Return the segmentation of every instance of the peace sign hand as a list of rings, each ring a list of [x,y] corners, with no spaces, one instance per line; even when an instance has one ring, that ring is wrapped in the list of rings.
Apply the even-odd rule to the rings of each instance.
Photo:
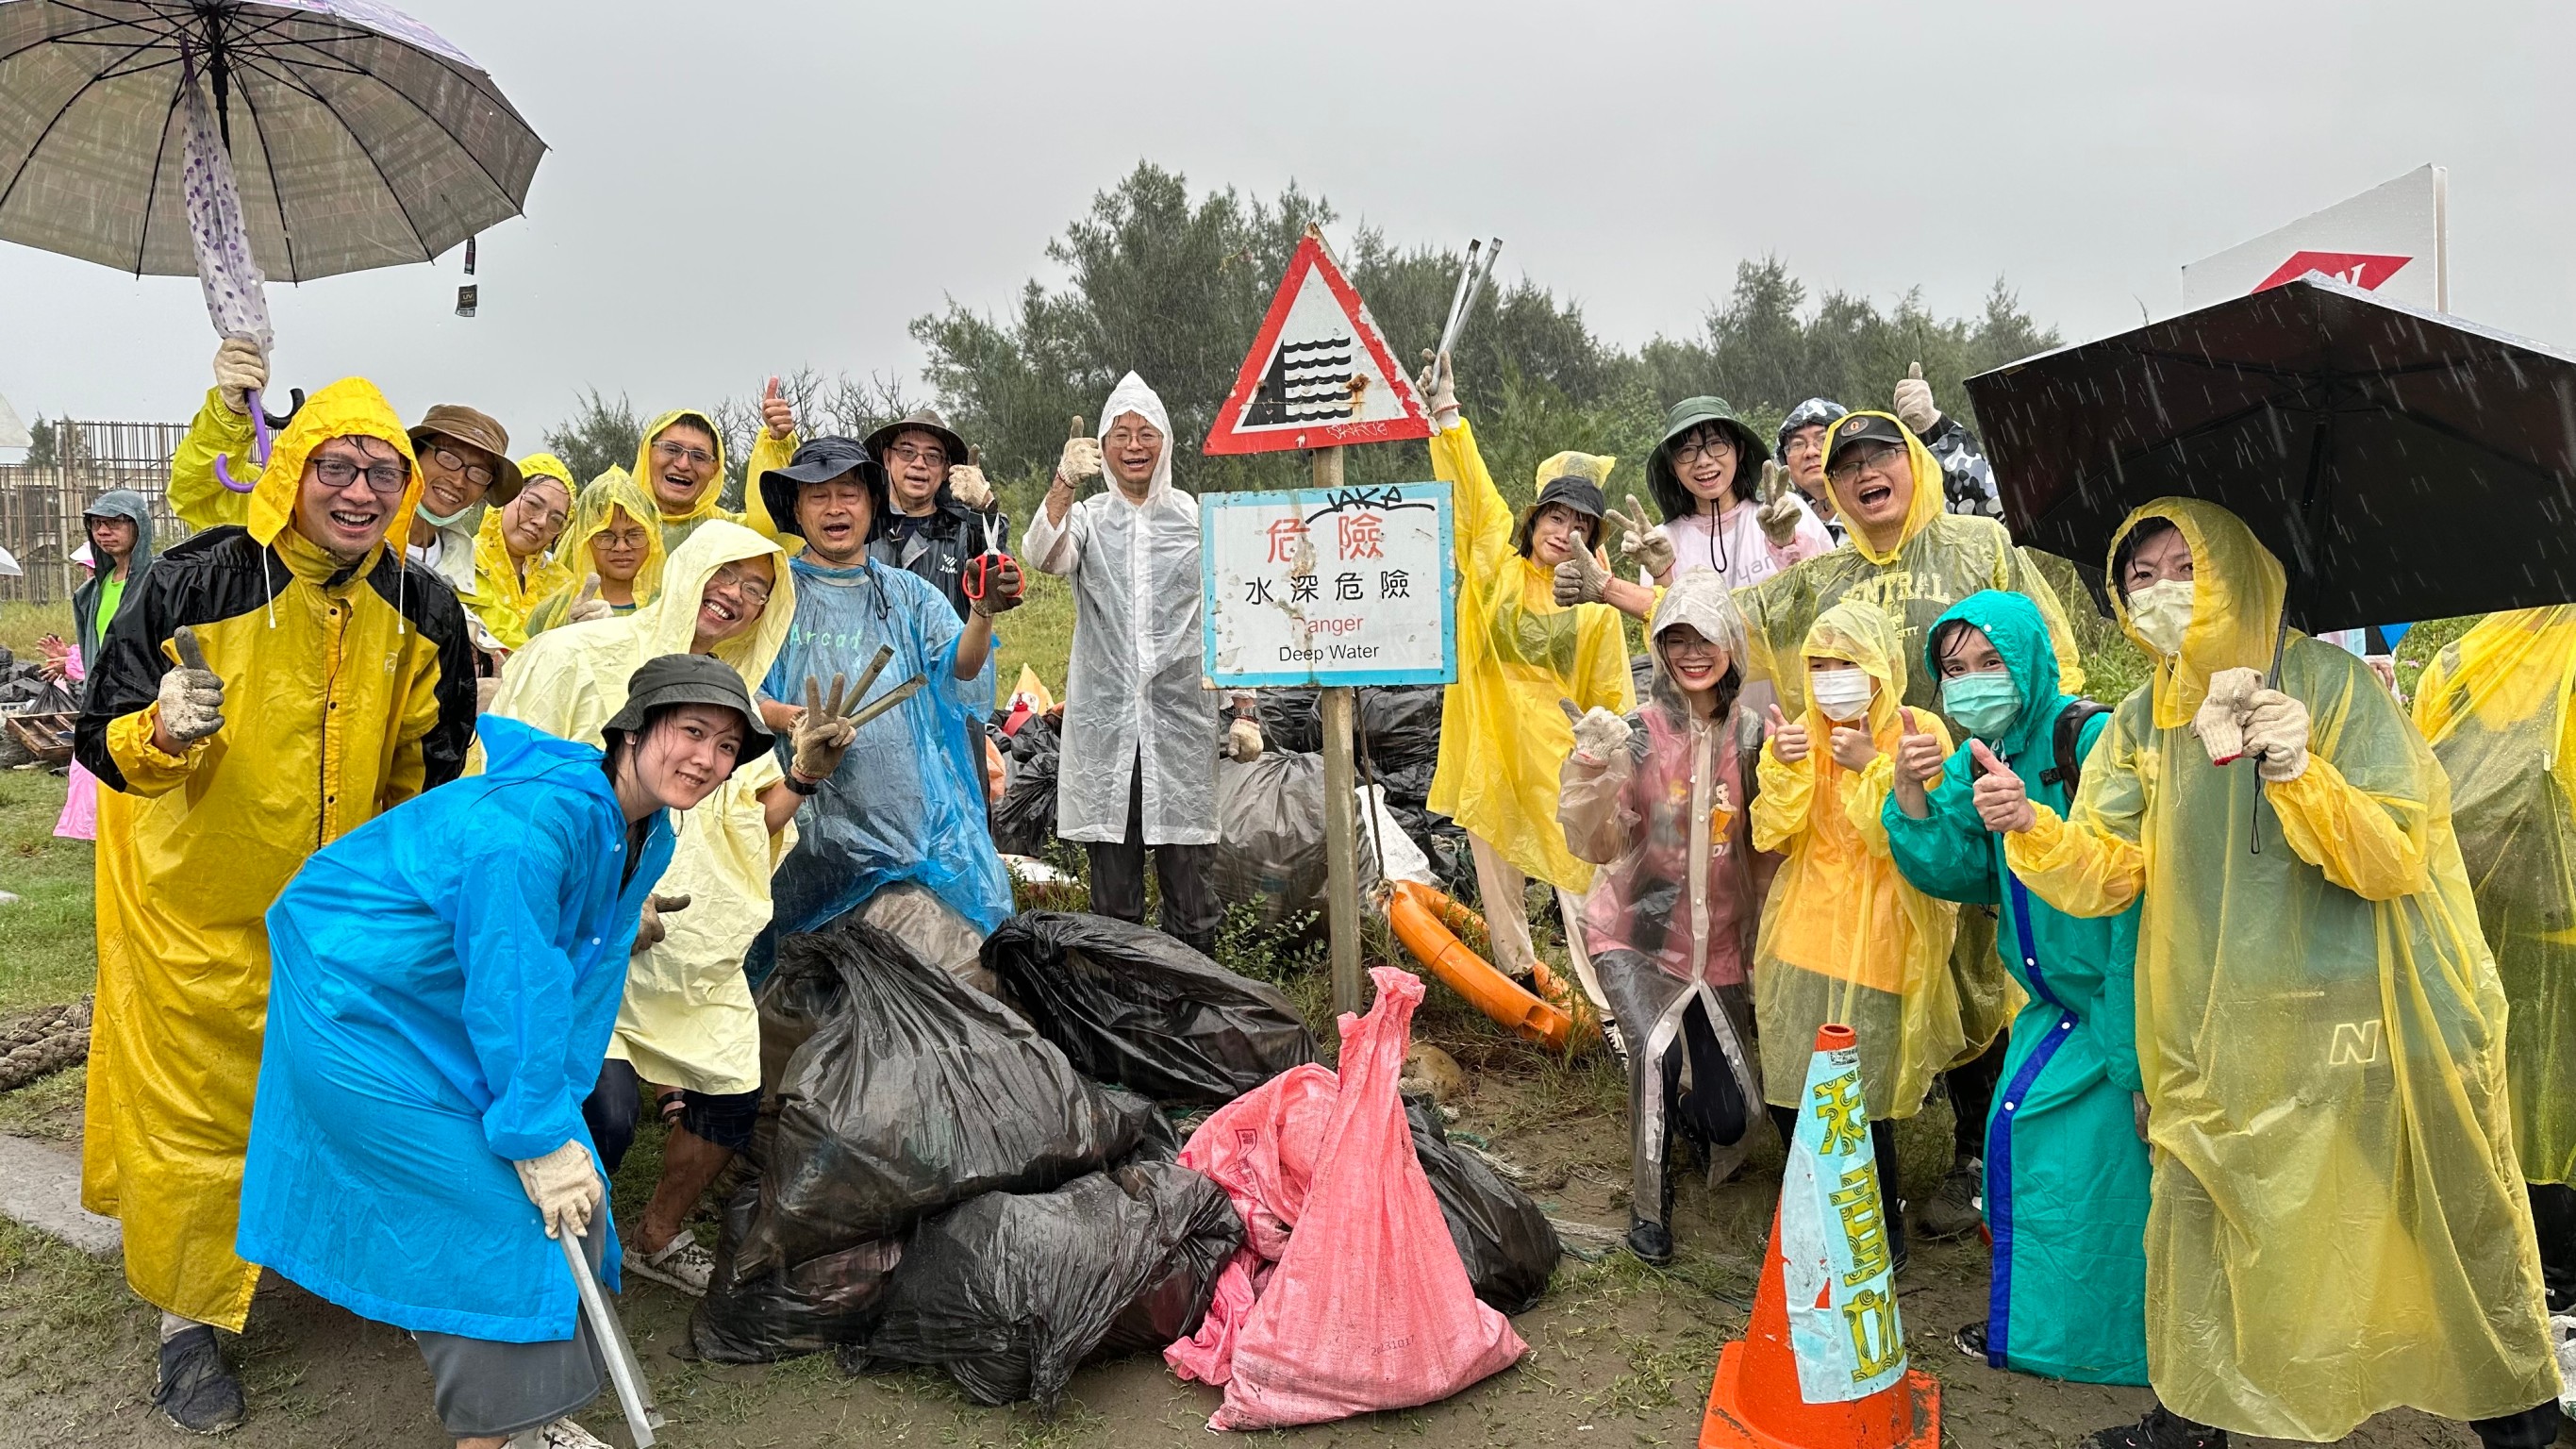
[[[1618,543],[1617,555],[1622,562],[1642,567],[1652,577],[1658,580],[1666,579],[1674,566],[1676,555],[1670,539],[1650,522],[1643,502],[1632,492],[1628,499],[1628,511],[1623,513],[1615,503],[1606,509],[1606,522],[1617,531]]]
[[[1776,460],[1763,463],[1759,486],[1760,503],[1755,517],[1773,546],[1785,548],[1794,540],[1797,528],[1802,519],[1802,511],[1795,498],[1796,491],[1789,471]]]

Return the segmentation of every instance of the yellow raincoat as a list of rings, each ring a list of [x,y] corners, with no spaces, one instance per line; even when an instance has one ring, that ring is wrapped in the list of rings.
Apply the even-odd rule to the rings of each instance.
[[[2576,1184],[2576,813],[2576,619],[2576,605],[2492,614],[2438,654],[2417,689],[2414,718],[2452,784],[2453,820],[2485,937],[2495,957],[2510,1015],[2506,1049],[2521,1174],[2530,1183]]]
[[[250,495],[233,492],[222,486],[213,469],[218,455],[230,455],[229,468],[238,480],[250,471],[248,459],[255,443],[254,424],[247,415],[233,412],[222,400],[220,388],[210,388],[172,458],[166,498],[175,516],[193,531],[246,523]]]
[[[2311,711],[2311,761],[2294,782],[2263,784],[2250,759],[2219,769],[2188,727],[2216,671],[2270,665],[2284,591],[2282,568],[2232,513],[2200,500],[2162,499],[2130,516],[2172,518],[2195,560],[2195,609],[2180,652],[2121,704],[2088,759],[2070,821],[2041,805],[2035,828],[2006,837],[2007,864],[2046,902],[2076,916],[2110,916],[2144,893],[2137,959],[2139,1056],[2156,1152],[2146,1240],[2149,1365],[2155,1389],[2173,1412],[2235,1432],[2332,1442],[2376,1412],[2403,1405],[2461,1421],[2519,1413],[2556,1396],[2534,1232],[2511,1138],[2502,988],[2479,927],[2440,766],[2377,677],[2354,655],[2293,632],[2281,657],[2279,686]]]
[[[633,609],[650,603],[658,596],[667,557],[656,510],[641,488],[623,468],[611,467],[579,492],[573,517],[553,553],[571,579],[530,608],[525,632],[531,637],[563,623],[579,591],[581,578],[598,570],[589,544],[621,515],[647,529],[646,557],[632,584]]]
[[[465,618],[451,593],[379,547],[357,566],[344,566],[290,528],[306,458],[330,437],[365,435],[412,455],[402,422],[371,383],[348,378],[315,393],[279,437],[244,510],[247,527],[201,532],[162,556],[120,608],[91,677],[90,707],[77,729],[80,758],[102,781],[97,858],[98,975],[83,1149],[83,1203],[123,1221],[126,1276],[139,1296],[165,1310],[239,1331],[259,1272],[234,1254],[238,1193],[265,1017],[270,959],[263,914],[310,854],[397,804],[459,773],[471,733],[475,694]],[[223,728],[172,756],[152,744],[160,676],[178,657],[169,639],[186,624],[226,686]],[[415,469],[386,535],[402,538],[421,488]]]
[[[771,919],[771,875],[797,838],[792,821],[771,835],[758,795],[785,776],[774,753],[743,761],[726,782],[679,821],[679,844],[658,891],[691,896],[691,906],[666,918],[667,938],[633,961],[609,1055],[631,1062],[645,1081],[710,1093],[742,1093],[760,1087],[758,1016],[741,965],[750,944]],[[724,564],[766,556],[776,572],[772,595],[755,628],[723,642],[714,651],[756,693],[785,642],[795,615],[796,590],[781,549],[742,526],[714,518],[698,525],[673,556],[658,600],[622,618],[547,631],[509,658],[492,712],[583,743],[602,745],[601,727],[625,705],[629,676],[649,658],[690,651],[705,584]]]
[[[700,524],[712,518],[746,524],[745,514],[721,508],[721,495],[726,484],[726,450],[722,432],[708,413],[693,409],[675,409],[653,418],[642,431],[632,477],[656,507],[665,551],[674,553]],[[705,428],[714,441],[715,475],[687,509],[675,511],[662,507],[660,494],[654,483],[653,446],[663,430],[685,419]],[[746,494],[756,501],[759,497],[758,480],[767,469],[788,465],[798,442],[794,434],[784,441],[772,438],[765,428],[756,428],[746,468]],[[775,541],[778,531],[766,522],[764,509],[756,531]]]
[[[1811,745],[1803,761],[1783,763],[1770,743],[1763,745],[1750,821],[1755,849],[1786,854],[1764,908],[1753,973],[1766,1098],[1775,1106],[1797,1107],[1818,1028],[1831,1022],[1852,1025],[1857,1033],[1868,1114],[1874,1120],[1908,1117],[1919,1111],[1934,1075],[1958,1057],[1965,1041],[1957,986],[1948,965],[1959,911],[1955,904],[1925,895],[1906,881],[1892,859],[1880,809],[1890,794],[1908,672],[1896,624],[1877,606],[1850,598],[1824,611],[1803,642],[1801,662],[1832,658],[1858,664],[1877,683],[1865,719],[1880,754],[1856,774],[1832,759],[1833,721],[1808,703],[1801,718]],[[1916,722],[1949,752],[1949,735],[1935,712],[1916,710]]]
[[[555,554],[542,554],[528,561],[523,572],[510,554],[503,534],[502,507],[486,507],[474,547],[475,590],[466,603],[503,647],[515,650],[526,642],[528,615],[537,603],[578,580]],[[552,453],[539,453],[519,461],[522,479],[552,478],[562,485],[569,501],[579,493],[565,464]]]
[[[1463,421],[1432,436],[1430,447],[1435,477],[1452,483],[1457,589],[1458,679],[1445,690],[1440,750],[1428,804],[1486,842],[1523,873],[1579,895],[1591,885],[1594,867],[1569,851],[1557,813],[1560,769],[1574,742],[1560,700],[1625,715],[1635,708],[1634,688],[1618,611],[1600,603],[1561,608],[1554,600],[1553,573],[1515,551],[1515,521],[1485,467],[1470,427]],[[1576,473],[1605,481],[1614,460],[1562,452],[1539,467],[1541,481]]]

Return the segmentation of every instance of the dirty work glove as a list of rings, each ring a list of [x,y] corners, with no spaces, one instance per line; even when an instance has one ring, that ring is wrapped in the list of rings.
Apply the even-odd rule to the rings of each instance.
[[[630,949],[630,956],[642,956],[667,938],[668,930],[662,918],[666,914],[679,912],[689,907],[692,897],[686,894],[666,895],[648,892],[648,898],[640,913],[636,937]]]
[[[160,729],[183,747],[214,734],[223,726],[224,683],[208,666],[191,628],[181,625],[173,638],[180,665],[164,673],[160,683],[158,703]]]
[[[1100,476],[1103,470],[1102,447],[1097,439],[1089,436],[1074,436],[1064,445],[1055,474],[1056,482],[1078,489],[1082,483]]]
[[[1583,603],[1597,603],[1603,601],[1608,575],[1590,549],[1578,549],[1571,558],[1557,566],[1554,575],[1554,597],[1559,606],[1570,607]]]
[[[1247,763],[1259,757],[1265,750],[1265,740],[1257,723],[1250,719],[1236,718],[1228,726],[1225,744],[1226,757],[1238,763]]]
[[[1445,431],[1453,425],[1459,415],[1459,403],[1455,392],[1454,361],[1449,354],[1443,353],[1433,358],[1429,349],[1424,349],[1424,358],[1426,365],[1416,380],[1417,391],[1424,399],[1436,429]]]
[[[2221,670],[2210,678],[2203,702],[2192,721],[2191,730],[2200,739],[2213,765],[2228,766],[2244,755],[2249,749],[2244,730],[2244,715],[2253,697],[2262,691],[2260,672],[2246,666]]]
[[[598,596],[600,577],[597,573],[586,573],[581,587],[566,614],[566,622],[573,623],[597,621],[615,617],[613,607]]]
[[[1024,601],[1024,579],[1017,560],[1006,555],[1000,564],[988,573],[983,596],[969,600],[973,612],[988,618],[1016,607]]]
[[[265,360],[256,344],[242,338],[227,338],[219,346],[213,360],[213,375],[224,404],[234,413],[247,415],[249,411],[248,393],[266,387],[267,371]]]
[[[1606,708],[1594,706],[1573,723],[1573,732],[1577,753],[1592,763],[1606,763],[1626,747],[1632,729],[1624,718]]]
[[[585,1236],[592,1217],[604,1203],[605,1191],[589,1152],[579,1142],[569,1142],[542,1156],[513,1162],[525,1194],[538,1210],[548,1237]]]
[[[980,465],[980,450],[969,448],[969,460],[965,463],[951,466],[946,472],[946,483],[952,498],[973,512],[989,512],[994,506],[994,493]]]
[[[2311,720],[2305,704],[2277,690],[2265,689],[2254,692],[2243,720],[2245,746],[2257,755],[2256,771],[2263,780],[2273,783],[2286,783],[2300,778],[2308,764]]]
[[[1760,504],[1756,512],[1756,518],[1769,542],[1775,547],[1786,548],[1794,541],[1798,526],[1802,519],[1793,481],[1787,467],[1775,461],[1765,461],[1759,483]]]
[[[1920,363],[1916,362],[1911,365],[1909,376],[1895,385],[1892,410],[1898,418],[1918,439],[1929,433],[1939,422],[1941,414],[1935,406],[1931,389],[1924,380]]]
[[[806,705],[791,728],[792,770],[805,781],[819,781],[830,778],[837,770],[849,745],[855,740],[857,727],[852,718],[860,702],[854,695],[846,700],[849,707],[845,712],[846,676],[836,674],[827,701],[814,677],[809,676],[805,683]]]
[[[1632,493],[1628,500],[1628,512],[1622,513],[1615,504],[1607,508],[1606,523],[1619,532],[1618,556],[1622,562],[1642,567],[1650,577],[1661,579],[1674,567],[1676,555],[1670,539],[1650,523],[1643,503]]]

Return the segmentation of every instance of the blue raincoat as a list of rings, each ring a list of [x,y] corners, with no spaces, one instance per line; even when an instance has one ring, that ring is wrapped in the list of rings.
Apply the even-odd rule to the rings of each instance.
[[[818,929],[896,882],[915,882],[986,934],[1013,912],[1012,890],[987,824],[982,760],[968,753],[991,697],[989,677],[961,682],[952,677],[963,625],[940,590],[905,570],[872,559],[854,568],[833,568],[801,556],[790,561],[797,589],[794,623],[762,690],[772,699],[801,706],[808,677],[817,680],[826,694],[836,673],[855,680],[881,645],[891,645],[895,655],[870,691],[872,698],[917,673],[927,681],[910,700],[863,726],[837,771],[798,811],[797,844],[773,876],[774,922],[748,964],[755,980],[766,977],[777,937]]]
[[[2149,1153],[2135,1133],[2132,1095],[2142,1086],[2136,1050],[2134,966],[2140,905],[2098,920],[2068,916],[2030,894],[2005,866],[2000,837],[1987,830],[1973,805],[1974,764],[1964,743],[1947,763],[1923,821],[1905,814],[1892,792],[1881,810],[1894,862],[1916,889],[1947,900],[2001,907],[1998,952],[2028,997],[2015,1019],[1986,1130],[1984,1207],[1993,1242],[1987,1339],[1989,1364],[2074,1381],[2146,1384],[2144,1229],[2149,1203]],[[1934,643],[1950,620],[1961,620],[1985,633],[2000,654],[2024,706],[1990,748],[2023,778],[2033,801],[2065,813],[2071,791],[2054,779],[2056,721],[2077,700],[2063,693],[2044,615],[2025,595],[1989,590],[1972,594],[1947,610],[1925,635],[1925,667],[1938,679]],[[2110,721],[2107,712],[2085,721],[2077,741],[2079,762]]]
[[[631,878],[625,876],[626,823],[602,768],[602,752],[489,714],[479,724],[487,771],[426,793],[316,852],[267,912],[272,958],[267,1026],[241,1195],[237,1253],[364,1317],[404,1328],[506,1342],[564,1341],[575,1334],[576,1289],[511,1165],[575,1141],[592,1146],[579,1109],[598,1077],[618,1010],[641,906],[671,858],[674,840],[667,812],[654,819]],[[612,1288],[621,1254],[605,1209],[593,1229],[608,1232],[601,1271]]]

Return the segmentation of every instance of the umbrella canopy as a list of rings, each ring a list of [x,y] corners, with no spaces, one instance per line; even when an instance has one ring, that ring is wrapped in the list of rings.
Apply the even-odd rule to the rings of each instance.
[[[240,217],[258,270],[292,282],[429,259],[520,210],[544,146],[487,75],[461,52],[406,15],[360,0],[0,0],[0,238],[144,274],[190,275],[201,272],[187,204],[190,74],[211,91],[212,117],[238,183]]]
[[[2238,514],[2291,572],[2287,620],[2312,631],[2576,600],[2576,363],[2533,342],[2397,303],[2314,275],[2128,332],[2025,359],[1966,382],[2017,540],[2099,569],[2116,528],[2135,506],[2170,494],[2207,498]]]

